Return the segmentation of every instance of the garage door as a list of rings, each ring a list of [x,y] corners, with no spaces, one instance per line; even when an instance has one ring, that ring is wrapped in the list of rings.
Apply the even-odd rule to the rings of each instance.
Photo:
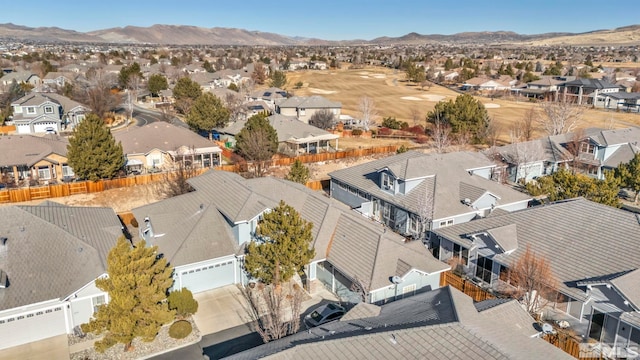
[[[180,274],[182,287],[186,287],[193,293],[200,292],[232,284],[234,283],[234,262],[231,260],[228,261],[193,269],[181,271]]]
[[[54,122],[44,122],[40,123],[34,124],[34,132],[37,133],[43,133],[47,131],[47,128],[52,128],[57,131],[57,124]]]
[[[64,313],[62,306],[51,309],[44,310],[8,318],[4,318],[0,320],[0,348],[6,348],[59,335],[66,334]]]
[[[24,124],[22,125],[16,125],[16,132],[19,134],[28,134],[31,132],[29,124]]]

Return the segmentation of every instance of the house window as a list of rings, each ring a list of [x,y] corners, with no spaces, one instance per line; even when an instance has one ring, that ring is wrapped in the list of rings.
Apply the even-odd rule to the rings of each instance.
[[[492,271],[493,262],[492,260],[482,256],[478,256],[477,262],[476,275],[477,278],[489,284],[491,283]]]
[[[389,220],[391,216],[392,211],[391,210],[391,205],[388,203],[384,203],[383,208],[383,218]]]
[[[453,246],[453,257],[460,260],[462,265],[467,266],[468,262],[469,250],[462,246],[454,243]]]
[[[44,179],[46,180],[51,179],[51,169],[47,166],[41,166],[39,167],[38,168],[38,175],[39,179]]]
[[[417,215],[413,214],[411,214],[409,218],[410,219],[409,224],[409,229],[411,233],[418,234],[421,232],[420,220]]]
[[[44,108],[44,112],[47,114],[51,114],[55,111],[53,111],[53,107],[51,106],[45,106]]]
[[[304,108],[300,108],[299,110],[299,114],[302,116],[306,114],[306,112]]]
[[[580,152],[585,153],[589,153],[594,154],[596,149],[595,145],[592,144],[588,142],[582,142],[581,145]]]
[[[36,112],[36,111],[35,107],[26,107],[26,110],[27,114],[35,114]]]
[[[448,219],[440,221],[439,226],[440,227],[445,227],[450,226],[454,224],[454,220],[452,219]]]
[[[99,295],[101,296],[93,297],[92,300],[92,304],[94,312],[94,313],[98,311],[98,308],[106,302],[105,295]]]
[[[67,164],[66,163],[62,165],[62,173],[64,177],[70,177],[75,175],[72,168]]]
[[[384,173],[381,173],[381,181],[383,190],[387,190],[394,191],[394,178],[386,172],[382,172]]]

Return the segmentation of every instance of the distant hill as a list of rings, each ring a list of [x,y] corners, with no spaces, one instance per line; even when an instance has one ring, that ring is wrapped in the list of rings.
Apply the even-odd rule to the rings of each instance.
[[[466,32],[449,35],[434,34],[424,35],[413,32],[399,37],[381,37],[371,40],[350,40],[334,41],[287,36],[272,33],[232,28],[207,28],[183,25],[155,25],[148,27],[128,26],[94,31],[85,33],[53,27],[43,27],[33,28],[9,23],[0,25],[0,39],[9,39],[45,42],[80,42],[179,45],[318,45],[345,44],[403,44],[407,45],[430,44],[513,44],[537,46],[548,45],[629,45],[640,44],[640,25],[632,25],[609,30],[597,30],[578,34],[570,33],[550,33],[530,35],[524,35],[509,31],[479,32]]]

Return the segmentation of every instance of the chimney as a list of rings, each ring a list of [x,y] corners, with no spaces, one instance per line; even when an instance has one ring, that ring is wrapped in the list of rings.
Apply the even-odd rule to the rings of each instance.
[[[147,244],[147,245],[151,246],[151,240],[153,239],[154,235],[153,228],[149,217],[148,216],[144,218],[144,224],[140,229],[140,237],[144,239]]]

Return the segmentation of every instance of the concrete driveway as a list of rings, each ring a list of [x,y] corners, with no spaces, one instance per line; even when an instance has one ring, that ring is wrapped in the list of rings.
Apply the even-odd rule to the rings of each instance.
[[[194,320],[202,335],[206,335],[238,326],[251,321],[246,310],[246,302],[239,288],[234,285],[229,285],[224,287],[200,293],[194,294],[194,298],[198,301],[198,312],[193,316]]]
[[[40,360],[59,359],[69,359],[70,357],[69,352],[68,339],[66,334],[65,334],[14,347],[2,350],[0,350],[0,359]]]

